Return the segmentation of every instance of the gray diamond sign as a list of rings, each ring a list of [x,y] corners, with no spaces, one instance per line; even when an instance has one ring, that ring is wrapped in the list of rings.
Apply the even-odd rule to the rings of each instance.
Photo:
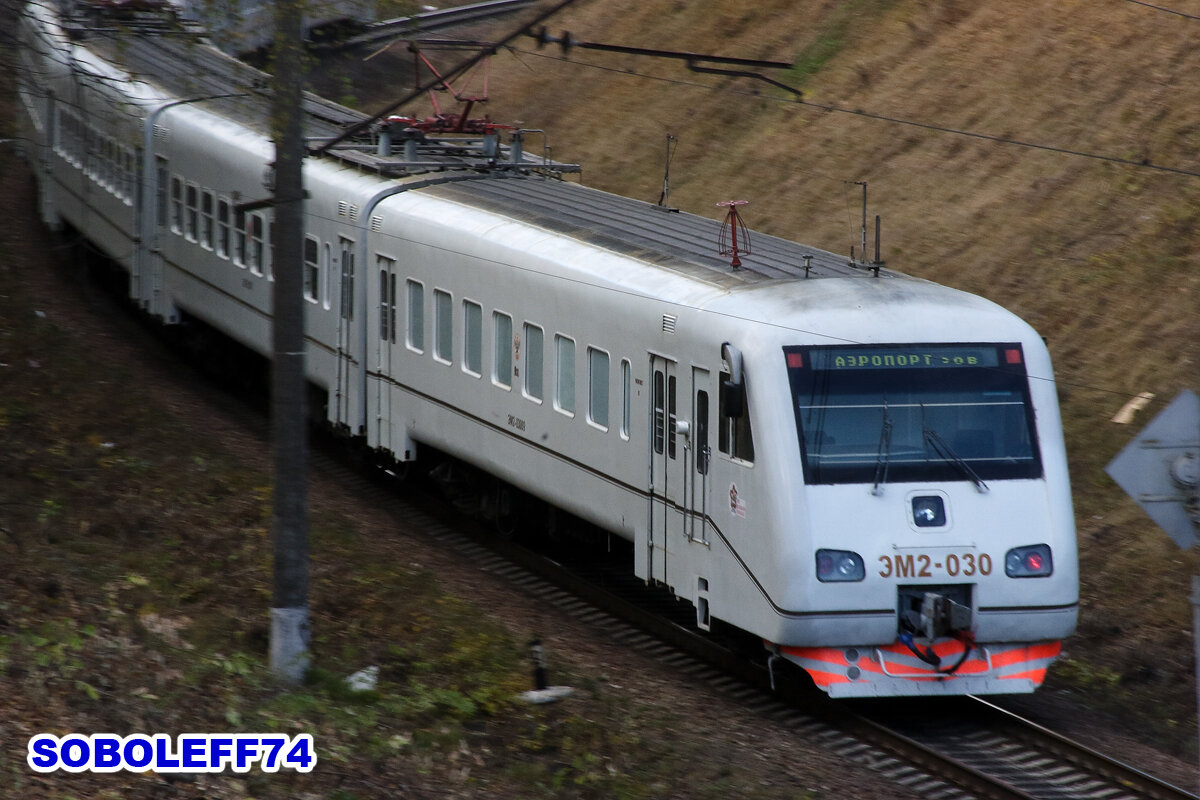
[[[1182,549],[1189,549],[1200,542],[1200,510],[1197,490],[1200,483],[1200,397],[1186,389],[1107,465],[1106,472]]]

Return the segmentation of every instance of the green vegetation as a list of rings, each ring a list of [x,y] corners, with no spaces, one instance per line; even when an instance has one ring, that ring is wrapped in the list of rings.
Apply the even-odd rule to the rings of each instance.
[[[808,40],[794,57],[792,67],[781,81],[790,85],[803,86],[837,56],[845,51],[848,47],[865,45],[864,36],[868,36],[872,26],[872,18],[879,18],[896,4],[895,0],[852,0],[835,4],[830,14],[822,16],[818,27],[809,35]]]

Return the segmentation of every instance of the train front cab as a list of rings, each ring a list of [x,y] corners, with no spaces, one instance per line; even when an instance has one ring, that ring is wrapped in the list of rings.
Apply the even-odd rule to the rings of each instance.
[[[1031,387],[1025,349],[1020,342],[969,344],[784,347],[803,467],[814,580],[807,583],[805,635],[801,646],[771,646],[807,671],[819,687],[836,697],[1033,692],[1074,628],[1079,600],[1074,531],[1059,422],[1052,381]],[[1040,368],[1050,369],[1043,351],[1032,354]]]

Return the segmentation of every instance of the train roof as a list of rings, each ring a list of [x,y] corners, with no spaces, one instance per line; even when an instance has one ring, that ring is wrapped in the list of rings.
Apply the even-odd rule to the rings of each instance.
[[[741,267],[731,267],[730,257],[718,254],[722,222],[594,189],[560,179],[579,167],[546,160],[524,151],[514,157],[511,149],[502,146],[500,154],[484,155],[477,137],[426,138],[420,145],[416,164],[390,153],[381,155],[371,133],[370,139],[347,140],[323,156],[386,179],[411,179],[414,175],[434,173],[454,174],[453,180],[431,180],[421,191],[524,221],[727,289],[784,279],[862,276],[892,279],[900,274],[854,262],[843,256],[751,230],[750,253],[740,253]],[[87,38],[87,45],[129,72],[134,78],[159,88],[167,97],[206,98],[204,109],[225,117],[264,138],[271,136],[269,75],[212,47],[193,31],[152,28],[98,33],[91,29],[68,24],[64,27],[73,38]],[[304,99],[305,135],[313,142],[329,141],[368,118],[364,114],[308,92]]]
[[[121,31],[97,31],[93,28],[73,26],[68,21],[63,27],[74,40],[86,40],[86,46],[123,68],[135,79],[157,87],[168,97],[207,99],[204,107],[233,121],[264,137],[269,137],[270,102],[269,75],[211,46],[202,35],[189,28],[151,29],[133,28]],[[365,118],[362,114],[311,93],[304,96],[305,134],[310,137],[329,138]]]
[[[457,202],[479,207],[541,227],[693,277],[728,288],[780,279],[869,276],[874,272],[865,265],[850,263],[846,257],[754,231],[750,235],[750,253],[740,253],[741,267],[732,268],[730,256],[718,254],[718,246],[722,225],[720,221],[601,191],[566,181],[528,176],[517,179],[496,177],[439,184],[423,190]],[[898,274],[882,269],[880,278],[894,277]]]

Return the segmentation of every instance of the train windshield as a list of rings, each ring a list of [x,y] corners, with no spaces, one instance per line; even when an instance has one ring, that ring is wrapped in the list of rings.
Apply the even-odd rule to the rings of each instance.
[[[1022,347],[1019,343],[1001,344],[889,345],[809,347],[784,347],[807,484],[820,484],[1023,479],[1041,477],[1042,469]]]

